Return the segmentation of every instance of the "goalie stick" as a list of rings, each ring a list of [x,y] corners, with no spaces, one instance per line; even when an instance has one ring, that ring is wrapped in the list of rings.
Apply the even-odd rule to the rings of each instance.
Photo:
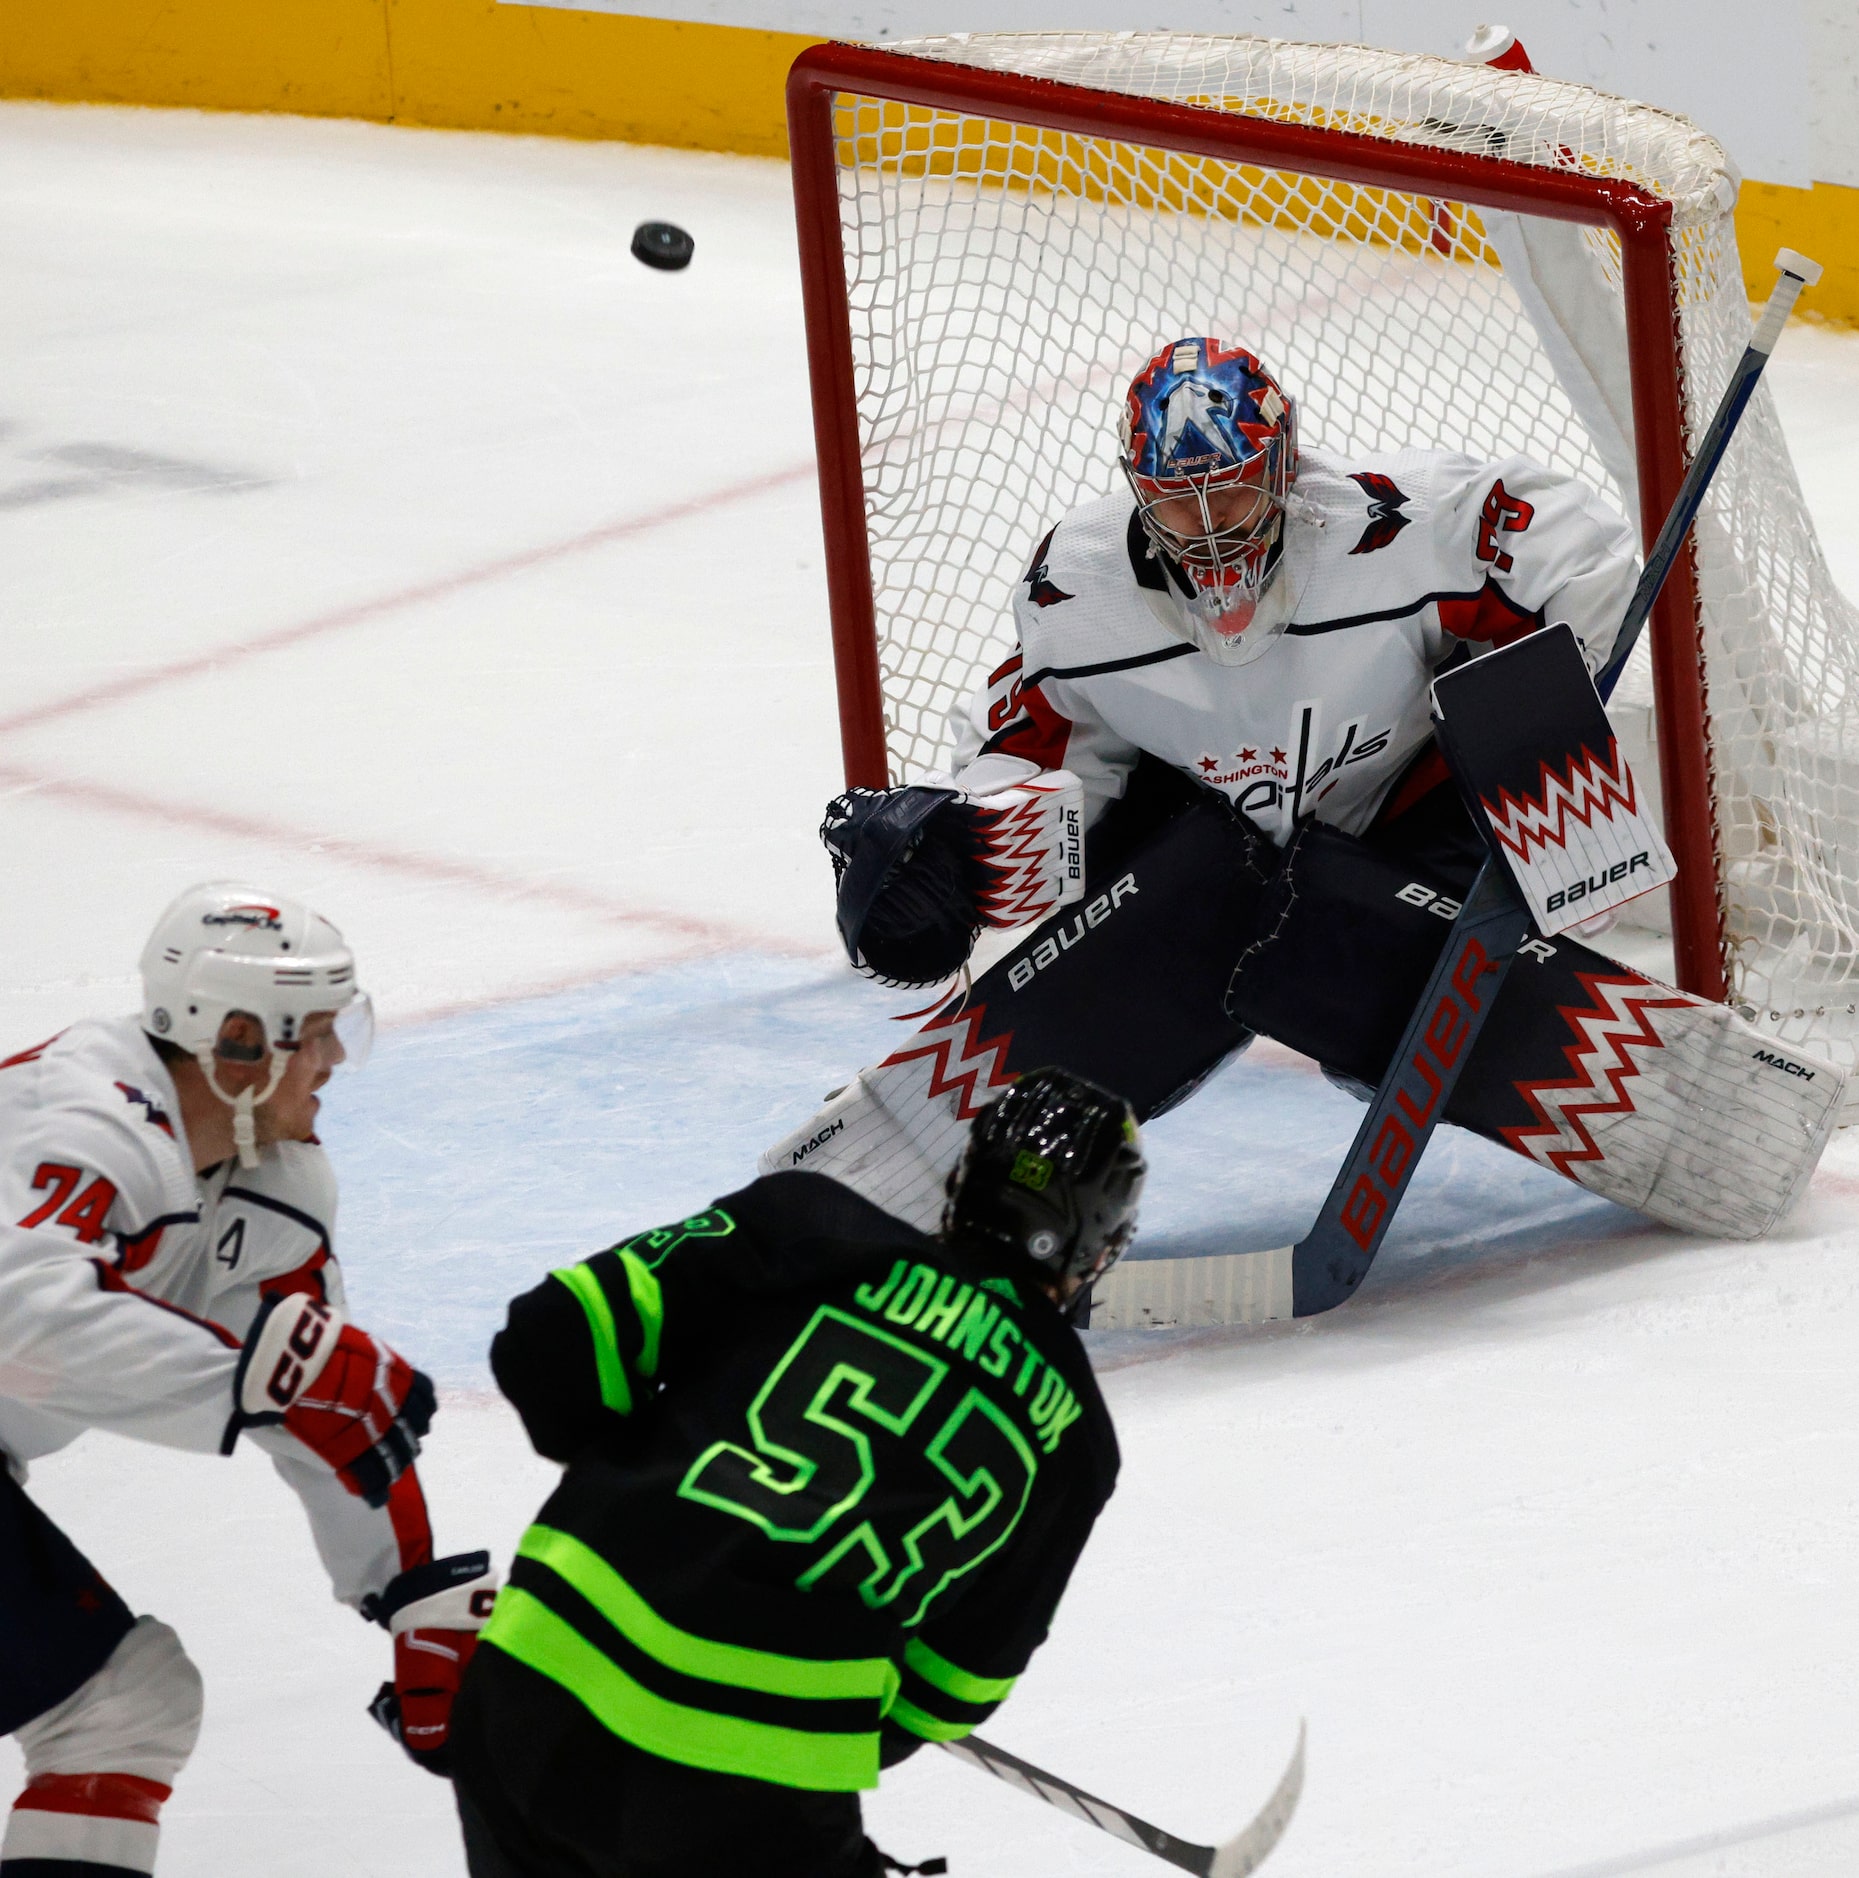
[[[1217,1846],[1200,1845],[1177,1837],[975,1736],[939,1743],[947,1753],[1182,1870],[1207,1878],[1245,1878],[1262,1864],[1286,1831],[1300,1799],[1304,1774],[1305,1728],[1301,1722],[1293,1755],[1271,1796],[1250,1823],[1234,1836]]]
[[[1778,251],[1774,265],[1782,273],[1746,350],[1739,361],[1646,562],[1608,663],[1596,680],[1601,699],[1610,699],[1727,447],[1802,290],[1821,279],[1822,266],[1785,247]]]
[[[1311,1231],[1293,1246],[1200,1258],[1122,1261],[1094,1289],[1092,1318],[1108,1328],[1152,1324],[1251,1324],[1321,1313],[1348,1298],[1367,1274],[1475,1044],[1512,957],[1530,933],[1529,915],[1505,865],[1489,858],[1482,866]],[[1612,694],[1801,290],[1820,278],[1821,266],[1785,248],[1775,258],[1782,276],[1728,385],[1647,560],[1596,688],[1603,700]],[[1455,1040],[1450,1062],[1421,1060],[1429,1023],[1447,1023]]]

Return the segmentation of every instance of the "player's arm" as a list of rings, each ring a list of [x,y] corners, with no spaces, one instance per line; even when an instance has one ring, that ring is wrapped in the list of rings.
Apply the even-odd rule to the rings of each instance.
[[[500,1389],[517,1409],[533,1445],[544,1457],[566,1463],[595,1440],[620,1438],[640,1408],[729,1328],[737,1312],[755,1310],[758,1297],[830,1281],[882,1257],[891,1237],[902,1246],[916,1242],[909,1229],[837,1181],[810,1172],[766,1175],[690,1218],[638,1234],[548,1277],[509,1304],[505,1326],[491,1342],[491,1364]]]
[[[1141,753],[1100,719],[1085,691],[1055,667],[1038,663],[1053,637],[1025,592],[1015,598],[1016,649],[951,716],[950,775],[882,791],[855,789],[831,803],[820,832],[835,865],[839,932],[851,962],[894,984],[920,986],[941,983],[962,968],[983,928],[1015,929],[1035,923],[1083,894],[1082,835],[1121,794]]]
[[[1453,592],[1437,606],[1449,649],[1457,641],[1503,645],[1543,625],[1566,623],[1573,629],[1591,673],[1605,664],[1638,576],[1634,534],[1624,518],[1581,481],[1518,456],[1492,464],[1455,458],[1435,492],[1434,505],[1445,586]]]
[[[1079,1487],[1037,1528],[1017,1530],[1006,1553],[984,1567],[972,1588],[947,1608],[933,1611],[897,1659],[901,1686],[884,1723],[880,1758],[893,1766],[925,1743],[959,1739],[981,1726],[1007,1696],[1046,1635],[1106,1496]]]
[[[617,1432],[658,1388],[665,1301],[647,1235],[615,1245],[575,1264],[559,1268],[509,1304],[505,1326],[491,1341],[491,1366],[499,1388],[517,1410],[533,1446],[544,1457],[564,1463],[597,1438]]]
[[[312,1448],[286,1423],[259,1423],[250,1433],[301,1502],[336,1597],[392,1633],[393,1675],[374,1695],[370,1711],[419,1765],[437,1773],[448,1772],[451,1705],[494,1600],[496,1581],[486,1552],[436,1559],[432,1528],[414,1456],[427,1424],[429,1384],[377,1339],[367,1339],[376,1356],[367,1396],[354,1403],[386,1439],[340,1467],[329,1441]],[[233,1321],[281,1311],[348,1310],[340,1269],[329,1250],[336,1186],[319,1151],[270,1158],[241,1192],[243,1282]],[[308,1393],[334,1405],[343,1393],[334,1380]],[[332,1408],[321,1411],[323,1432],[340,1436],[344,1427]],[[235,1304],[229,1292],[214,1304]]]
[[[968,701],[951,712],[951,770],[956,787],[971,795],[988,795],[1023,783],[1041,771],[1064,771],[1079,779],[1085,828],[1093,827],[1111,803],[1120,799],[1141,752],[1104,723],[1081,686],[1068,681],[1044,651],[1052,636],[1040,628],[1038,610],[1022,588],[1015,596],[1016,645],[1011,655],[987,674]]]
[[[532,1444],[543,1457],[566,1463],[595,1440],[621,1438],[639,1410],[696,1350],[706,1343],[741,1300],[744,1274],[766,1258],[754,1226],[733,1194],[716,1206],[668,1226],[636,1234],[571,1266],[556,1269],[508,1306],[505,1326],[491,1341],[491,1367],[500,1389],[519,1413]]]
[[[70,1419],[169,1446],[211,1452],[225,1425],[241,1339],[219,1326],[135,1293],[124,1280],[122,1266],[152,1254],[166,1229],[195,1219],[192,1181],[175,1181],[135,1109],[108,1092],[114,1106],[85,1101],[47,1107],[13,1135],[0,1156],[0,1368],[10,1396]]]
[[[239,1339],[217,1326],[139,1295],[122,1284],[105,1249],[76,1242],[67,1231],[47,1224],[31,1228],[0,1226],[0,1368],[9,1394],[38,1408],[153,1443],[204,1452],[216,1450],[225,1427],[240,1353]]]
[[[304,1507],[316,1548],[337,1597],[392,1635],[393,1676],[379,1686],[368,1708],[417,1764],[438,1775],[450,1772],[449,1731],[452,1705],[493,1606],[498,1582],[487,1551],[435,1558],[432,1529],[418,1471],[410,1465],[393,1480],[382,1505],[374,1506],[348,1490],[332,1468],[279,1429],[260,1429],[254,1436]]]

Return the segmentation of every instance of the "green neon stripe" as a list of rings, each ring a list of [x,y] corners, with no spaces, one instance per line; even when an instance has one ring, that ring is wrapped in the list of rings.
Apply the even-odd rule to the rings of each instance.
[[[877,1732],[860,1734],[813,1733],[697,1710],[671,1701],[641,1686],[555,1613],[517,1586],[505,1585],[481,1638],[567,1689],[606,1728],[644,1750],[687,1765],[813,1790],[852,1791],[878,1785]]]
[[[717,1642],[683,1630],[660,1616],[603,1558],[570,1534],[535,1524],[518,1546],[518,1555],[548,1567],[583,1596],[637,1648],[674,1671],[739,1688],[798,1699],[887,1701],[896,1687],[897,1673],[889,1659],[816,1660],[780,1655]]]
[[[928,1713],[900,1696],[889,1711],[888,1718],[924,1740],[936,1742],[960,1739],[972,1733],[971,1724],[945,1721]]]
[[[937,1653],[919,1639],[911,1639],[903,1655],[906,1666],[943,1693],[965,1703],[989,1704],[1001,1702],[1011,1691],[1018,1678],[987,1679],[970,1674]]]
[[[622,1248],[618,1256],[625,1269],[633,1305],[642,1329],[642,1349],[638,1364],[639,1374],[649,1379],[656,1375],[663,1318],[662,1288],[655,1275],[635,1253]]]
[[[585,1263],[554,1271],[550,1275],[563,1283],[578,1300],[587,1318],[593,1342],[601,1397],[603,1405],[623,1415],[631,1412],[632,1398],[618,1346],[617,1330],[607,1298],[597,1279]]]

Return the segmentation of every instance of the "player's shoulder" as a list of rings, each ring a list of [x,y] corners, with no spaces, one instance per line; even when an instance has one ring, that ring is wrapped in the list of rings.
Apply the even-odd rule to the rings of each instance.
[[[1048,527],[1029,559],[1026,582],[1035,588],[1064,574],[1079,582],[1108,580],[1119,585],[1133,580],[1128,541],[1136,504],[1127,489],[1118,489],[1078,505]]]
[[[1398,450],[1338,453],[1315,450],[1300,451],[1294,490],[1294,512],[1354,544],[1351,523],[1359,531],[1366,519],[1381,519],[1395,524],[1390,543],[1415,523],[1423,521],[1442,497],[1450,497],[1477,479],[1483,465],[1477,459],[1456,452],[1405,447]]]
[[[1346,457],[1319,452],[1301,453],[1296,487],[1299,500],[1322,513],[1326,521],[1378,509],[1414,522],[1455,513],[1468,504],[1479,509],[1498,486],[1534,495],[1564,493],[1573,501],[1599,500],[1596,492],[1580,477],[1519,452],[1485,457],[1458,451],[1412,447],[1394,451],[1353,453]]]
[[[52,1177],[39,1178],[46,1167],[72,1167],[102,1176],[115,1189],[129,1219],[137,1224],[194,1210],[197,1195],[172,1081],[135,1018],[81,1021],[34,1049],[18,1053],[0,1066],[0,1157],[13,1179],[38,1192]]]
[[[878,1256],[927,1247],[930,1242],[922,1233],[831,1176],[803,1169],[784,1169],[760,1176],[744,1188],[721,1199],[712,1211],[730,1223],[725,1239],[738,1233],[764,1251],[794,1253],[811,1246],[816,1261],[834,1265],[863,1256]]]
[[[1024,678],[1085,678],[1143,663],[1159,652],[1180,652],[1182,641],[1159,620],[1146,586],[1166,594],[1166,578],[1147,550],[1147,540],[1136,518],[1136,503],[1127,490],[1117,490],[1073,509],[1043,534],[1013,595]]]
[[[1181,643],[1158,619],[1145,594],[1145,586],[1166,594],[1166,580],[1137,522],[1134,499],[1127,491],[1115,491],[1076,507],[1047,529],[1036,544],[1015,594],[1015,617],[1027,674],[1078,675]]]
[[[1293,633],[1311,633],[1410,617],[1442,583],[1438,515],[1442,478],[1451,481],[1444,453],[1414,450],[1339,454],[1301,450],[1288,515],[1285,589],[1294,613]]]

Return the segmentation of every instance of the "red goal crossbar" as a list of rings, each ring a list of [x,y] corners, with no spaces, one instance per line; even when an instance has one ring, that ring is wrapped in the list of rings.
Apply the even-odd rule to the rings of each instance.
[[[1626,182],[1484,156],[1110,92],[842,44],[822,44],[802,52],[789,72],[787,106],[842,743],[847,784],[883,787],[889,780],[838,179],[834,103],[840,93],[958,112],[1040,129],[1123,142],[1606,228],[1618,237],[1621,251],[1643,544],[1649,550],[1682,483],[1687,463],[1675,307],[1671,204]],[[1690,545],[1684,547],[1649,621],[1666,834],[1680,870],[1671,890],[1677,979],[1681,988],[1718,1001],[1727,995],[1696,569]]]

